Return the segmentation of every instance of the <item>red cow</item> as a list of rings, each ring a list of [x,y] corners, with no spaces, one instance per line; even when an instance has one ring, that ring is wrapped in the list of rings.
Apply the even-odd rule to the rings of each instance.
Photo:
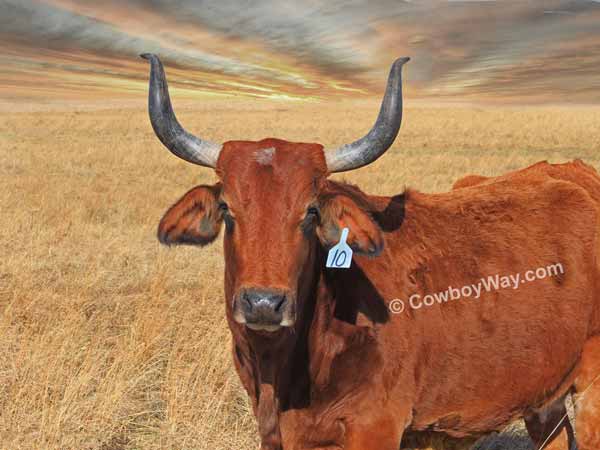
[[[600,384],[593,383],[600,372],[600,303],[598,299],[598,208],[588,186],[538,173],[433,195],[410,191],[391,197],[368,196],[356,187],[327,179],[330,173],[357,169],[379,158],[392,144],[399,130],[402,112],[401,69],[407,57],[393,64],[378,119],[366,137],[326,152],[320,144],[289,142],[277,139],[212,143],[189,134],[179,125],[172,110],[163,68],[157,56],[144,54],[151,64],[149,107],[154,132],[170,151],[189,162],[215,169],[221,181],[212,186],[197,186],[188,192],[162,217],[157,234],[162,244],[206,245],[215,239],[224,225],[225,308],[232,335],[235,367],[251,400],[259,427],[262,450],[397,450],[404,440],[443,436],[466,441],[502,428],[519,417],[541,426],[560,423],[556,416],[568,391],[585,393],[576,425],[581,450],[600,449]],[[432,294],[471,286],[487,276],[525,274],[555,268],[550,277],[491,290],[457,300],[436,299]],[[328,249],[338,242],[343,228],[349,228],[348,243],[355,252],[350,269],[325,268]],[[548,433],[532,437],[543,445]],[[574,179],[582,168],[572,167]],[[405,311],[396,313],[402,299]]]

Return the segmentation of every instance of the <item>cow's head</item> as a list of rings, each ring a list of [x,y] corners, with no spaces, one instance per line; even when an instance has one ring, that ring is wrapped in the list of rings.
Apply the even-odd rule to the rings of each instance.
[[[266,139],[258,142],[230,141],[220,145],[203,140],[186,132],[177,121],[170,102],[164,70],[157,55],[144,54],[151,63],[149,103],[150,118],[155,132],[164,145],[175,155],[192,163],[215,169],[220,181],[212,186],[197,186],[187,193],[167,211],[160,223],[158,232],[159,240],[166,245],[183,244],[203,246],[213,241],[224,227],[228,310],[235,321],[253,330],[271,332],[293,326],[302,308],[298,303],[315,272],[315,260],[322,247],[326,249],[338,242],[343,228],[349,227],[348,243],[358,254],[377,255],[383,247],[383,237],[381,231],[370,215],[367,208],[345,190],[327,180],[328,174],[356,169],[374,161],[390,147],[399,131],[402,113],[401,68],[408,58],[400,58],[392,66],[385,95],[377,121],[367,135],[352,143],[326,152],[320,144],[293,143],[276,139]]]

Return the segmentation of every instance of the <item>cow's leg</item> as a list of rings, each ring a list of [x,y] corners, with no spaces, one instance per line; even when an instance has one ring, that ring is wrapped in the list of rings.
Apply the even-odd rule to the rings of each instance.
[[[420,434],[416,433],[409,438],[404,437],[400,450],[471,450],[479,438],[456,438],[440,435],[433,435],[426,433]]]
[[[534,444],[534,448],[537,450],[543,449],[548,450],[569,450],[574,448],[574,435],[573,428],[569,420],[565,404],[565,399],[561,398],[549,407],[543,411],[536,413],[525,419],[526,428]]]
[[[400,447],[404,426],[400,425],[405,423],[404,419],[380,414],[375,417],[368,415],[356,419],[352,423],[347,424],[344,448],[344,450],[398,450]]]
[[[581,371],[576,381],[575,386],[577,394],[575,398],[577,443],[578,442],[579,450],[596,450],[600,449],[600,337],[595,337],[586,343],[582,356],[581,367]]]

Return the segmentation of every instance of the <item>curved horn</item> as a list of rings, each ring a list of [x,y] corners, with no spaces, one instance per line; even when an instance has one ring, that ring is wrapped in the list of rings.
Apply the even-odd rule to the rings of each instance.
[[[369,164],[381,156],[393,143],[399,131],[402,117],[402,83],[401,74],[402,66],[411,58],[403,57],[396,60],[392,65],[388,79],[387,86],[378,117],[374,125],[366,135],[353,143],[346,144],[336,149],[325,152],[328,169],[331,173],[353,170]]]
[[[151,67],[149,87],[149,99],[148,103],[150,120],[155,133],[162,143],[175,155],[189,162],[208,167],[215,168],[221,147],[221,145],[200,139],[186,131],[177,120],[172,107],[169,95],[167,83],[163,66],[159,58],[154,54],[146,53],[139,56],[150,61]]]

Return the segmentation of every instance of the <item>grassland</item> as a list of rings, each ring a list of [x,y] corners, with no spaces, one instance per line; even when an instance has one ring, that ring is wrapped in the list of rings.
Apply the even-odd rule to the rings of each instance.
[[[161,248],[155,238],[155,227],[166,208],[192,185],[215,180],[211,171],[187,164],[170,155],[153,135],[143,106],[136,108],[80,111],[0,112],[0,238],[2,246],[0,262],[0,449],[204,449],[211,450],[254,449],[257,445],[254,421],[230,361],[230,343],[221,300],[223,262],[220,243],[207,248]],[[394,194],[408,187],[430,192],[448,190],[455,179],[469,173],[495,175],[544,159],[558,162],[580,157],[600,169],[600,108],[531,108],[427,107],[408,104],[400,138],[388,154],[373,165],[343,176],[371,193]],[[358,138],[371,126],[378,104],[223,102],[178,107],[180,120],[192,131],[215,140],[256,139],[268,136],[333,145]],[[526,440],[507,436],[490,439],[483,445],[490,450],[527,448]]]

